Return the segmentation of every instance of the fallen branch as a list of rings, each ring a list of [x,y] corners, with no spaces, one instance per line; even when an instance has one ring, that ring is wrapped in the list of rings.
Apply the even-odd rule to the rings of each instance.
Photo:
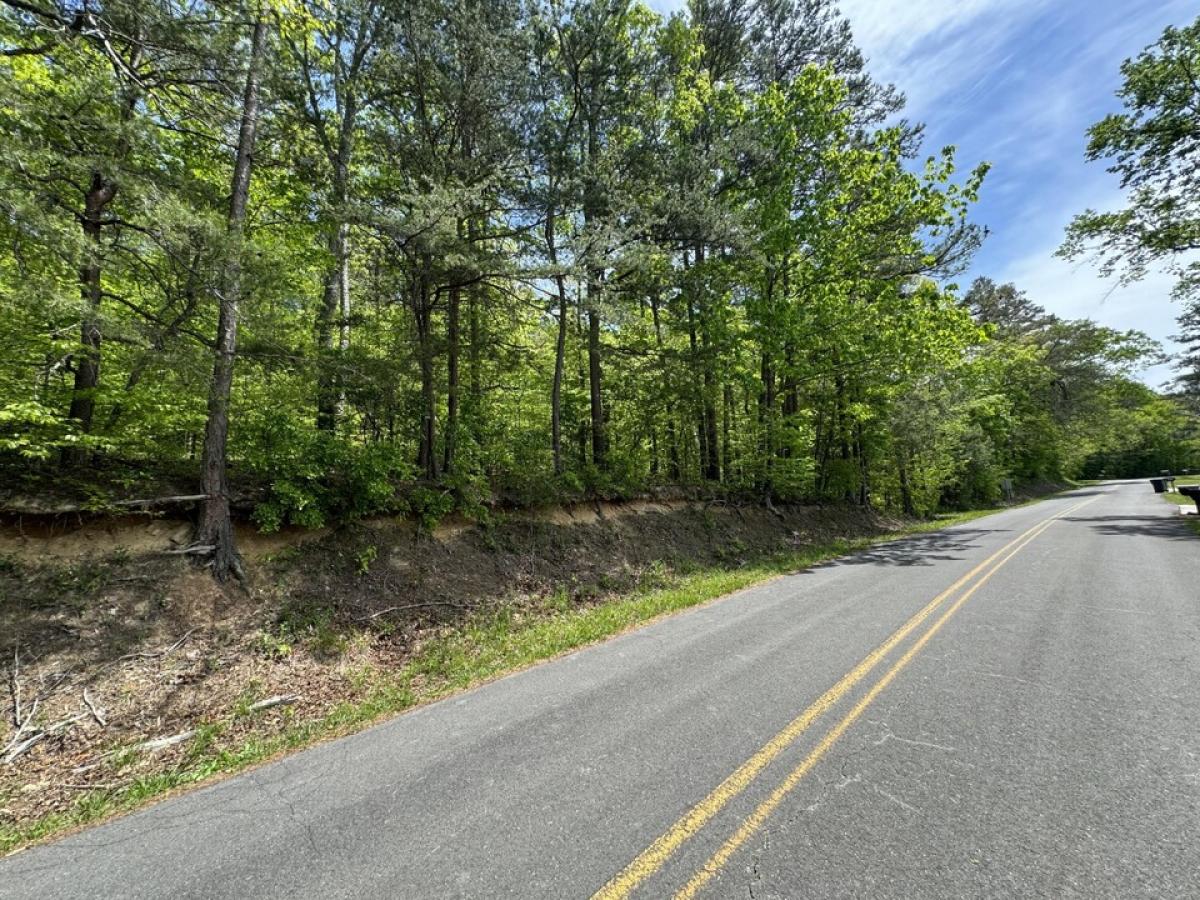
[[[284,705],[290,705],[295,703],[300,699],[298,695],[277,695],[254,703],[247,708],[247,713],[252,713]]]
[[[104,710],[97,707],[89,696],[87,688],[83,688],[83,701],[96,721],[101,727],[105,727],[107,724],[104,714]]]
[[[9,765],[43,739],[85,717],[86,713],[79,713],[54,723],[35,733],[19,744],[15,743],[21,732],[14,736],[13,740],[6,749],[2,762]],[[35,710],[31,710],[30,717],[31,717]]]
[[[35,696],[32,704],[24,716],[21,715],[21,693],[19,675],[19,652],[14,650],[14,662],[11,677],[11,688],[13,696],[15,731],[11,739],[0,752],[0,756],[6,764],[17,758],[44,736],[44,732],[39,732],[22,742],[22,735],[28,730],[39,707],[41,696]]]
[[[86,717],[87,713],[80,712],[52,724],[45,729],[45,734],[51,734]]]
[[[213,552],[217,549],[215,545],[191,545],[184,548],[173,550],[166,550],[161,552],[168,555],[205,555]]]
[[[118,661],[140,658],[143,659],[151,659],[168,656],[182,645],[198,628],[193,628],[188,630],[185,634],[169,647],[156,651],[130,653],[118,658]]]
[[[111,504],[114,506],[145,506],[178,502],[200,501],[206,499],[207,495],[203,494],[197,494],[195,495],[183,495],[155,498],[135,500],[117,501]]]
[[[768,494],[765,499],[765,508],[772,514],[781,520],[785,518],[783,514],[773,505],[770,494]]]
[[[34,732],[30,727],[37,713],[41,701],[46,698],[65,680],[71,676],[71,671],[56,673],[57,677],[47,689],[42,678],[43,689],[35,696],[27,711],[22,709],[21,686],[19,672],[20,659],[18,649],[14,649],[13,667],[10,676],[10,688],[13,700],[15,731],[9,741],[0,752],[0,763],[10,764],[47,736],[83,717],[83,713],[67,718]],[[29,737],[22,739],[26,732],[30,732]]]
[[[449,607],[462,610],[469,610],[475,607],[469,604],[460,604],[447,601],[431,601],[421,603],[395,606],[389,607],[366,616],[358,618],[357,621],[364,622],[371,621],[388,614],[394,612],[433,607]]]
[[[45,677],[39,679],[42,683],[42,688],[38,696],[43,699],[48,698],[57,688],[62,683],[72,677],[73,671],[69,670],[64,672],[50,673],[58,676],[49,687],[45,687]]]
[[[190,739],[196,735],[196,729],[190,729],[176,735],[154,739],[135,745],[132,749],[139,751],[155,751],[178,744]]]
[[[85,783],[60,783],[58,786],[65,789],[76,790],[115,790],[127,787],[132,782],[128,781],[122,782],[101,782],[89,784]]]
[[[10,689],[12,694],[13,704],[13,709],[14,727],[20,728],[22,724],[21,709],[21,694],[19,678],[19,648],[14,646],[14,654],[13,665],[10,675]]]
[[[7,765],[12,763],[47,735],[45,731],[39,731],[21,743],[14,746],[10,744],[2,760],[3,764]]]
[[[39,703],[39,698],[35,697],[32,705],[27,714],[19,723],[16,731],[8,746],[10,747],[17,742],[21,735],[28,727],[37,711]]]

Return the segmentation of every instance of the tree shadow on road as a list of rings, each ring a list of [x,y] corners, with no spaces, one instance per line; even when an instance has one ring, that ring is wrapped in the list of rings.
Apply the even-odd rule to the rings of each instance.
[[[1117,536],[1140,535],[1183,541],[1196,541],[1196,534],[1188,528],[1182,517],[1160,516],[1113,515],[1090,517],[1077,516],[1065,517],[1062,521],[1088,524],[1094,530],[1101,534]]]
[[[979,547],[979,540],[983,535],[1005,533],[1008,529],[957,529],[948,533],[936,533],[907,538],[873,547],[869,549],[813,566],[809,571],[815,571],[830,567],[849,565],[901,566],[931,566],[940,561],[959,560]]]

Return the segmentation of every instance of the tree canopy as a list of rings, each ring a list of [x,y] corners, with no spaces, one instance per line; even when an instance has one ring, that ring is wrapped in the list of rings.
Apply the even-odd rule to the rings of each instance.
[[[1167,27],[1159,41],[1120,66],[1124,82],[1117,95],[1126,109],[1100,120],[1089,130],[1088,160],[1110,160],[1109,171],[1119,176],[1121,188],[1127,191],[1128,206],[1113,212],[1085,211],[1071,223],[1061,253],[1071,259],[1090,254],[1099,257],[1104,275],[1119,274],[1125,282],[1140,280],[1153,266],[1164,265],[1176,274],[1175,298],[1185,305],[1179,321],[1186,350],[1178,365],[1180,387],[1193,396],[1200,396],[1200,230],[1200,19],[1186,27]]]
[[[960,168],[953,147],[922,151],[920,127],[901,118],[901,92],[872,79],[833,0],[697,0],[669,18],[628,0],[107,0],[0,0],[0,454],[41,471],[168,466],[194,471],[207,502],[193,549],[221,574],[238,571],[228,524],[230,495],[247,490],[259,526],[312,525],[387,510],[434,518],[456,507],[476,516],[496,500],[529,503],[677,487],[768,502],[801,499],[851,502],[918,513],[997,499],[1006,479],[1045,480],[1183,464],[1184,412],[1134,379],[1160,351],[1146,336],[1053,317],[1011,287],[979,281],[961,298],[953,284],[984,237],[970,216],[988,167]],[[1137,201],[1131,212],[1083,216],[1070,247],[1099,235],[1135,276],[1153,255],[1194,245],[1194,104],[1175,73],[1195,61],[1196,28],[1177,31],[1126,69],[1130,112],[1095,126],[1091,154],[1114,157]]]

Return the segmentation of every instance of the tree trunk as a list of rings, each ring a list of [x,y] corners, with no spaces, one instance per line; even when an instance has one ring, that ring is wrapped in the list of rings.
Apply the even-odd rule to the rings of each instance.
[[[593,462],[598,469],[605,470],[607,466],[608,441],[602,392],[602,376],[600,342],[600,317],[595,309],[588,309],[588,350],[592,451]]]
[[[85,251],[90,256],[80,271],[80,284],[84,310],[81,322],[81,342],[83,349],[76,362],[75,377],[69,417],[79,423],[79,429],[85,434],[91,432],[94,416],[96,391],[99,385],[102,335],[99,319],[99,312],[102,296],[100,257],[100,240],[103,212],[113,200],[117,191],[117,184],[104,178],[100,171],[94,169],[84,200],[84,212],[81,225],[87,241]],[[142,94],[141,85],[135,80],[125,89],[121,109],[121,124],[123,129],[130,124]],[[131,41],[133,48],[126,66],[126,72],[135,72],[140,65],[144,48],[140,40],[140,28],[135,26]],[[78,466],[87,459],[88,453],[82,448],[73,448],[63,454],[63,463]],[[129,142],[122,130],[117,141],[118,159],[124,159],[129,151]]]
[[[719,481],[721,477],[720,455],[716,406],[716,393],[711,335],[710,311],[705,288],[701,287],[698,292],[698,319],[700,331],[701,351],[700,362],[702,373],[702,419],[704,431],[703,454],[704,476],[709,481]],[[695,265],[702,265],[705,260],[705,251],[703,245],[697,245],[695,252]]]
[[[775,423],[776,383],[775,372],[768,352],[764,350],[761,355],[760,370],[761,391],[759,397],[759,419],[762,432],[760,449],[766,470],[766,479],[770,481],[770,472],[775,452]]]
[[[723,480],[728,481],[731,476],[732,462],[731,434],[732,424],[732,418],[734,403],[732,387],[727,381],[723,386],[722,401],[722,466]]]
[[[477,282],[468,288],[469,344],[468,350],[469,376],[469,420],[472,424],[478,421],[483,413],[483,394],[481,365],[482,335],[480,316],[481,283]],[[473,246],[478,237],[478,226],[473,218],[468,224],[468,238]]]
[[[686,299],[687,306],[689,345],[691,356],[693,374],[695,378],[696,370],[700,365],[698,337],[695,307],[692,299],[689,295]],[[708,456],[706,446],[707,430],[705,422],[703,397],[701,403],[695,408],[697,444],[699,451],[699,467],[702,476],[705,471],[705,467]]]
[[[348,86],[335,76],[336,104],[339,112],[336,142],[323,137],[332,172],[331,187],[332,212],[336,222],[329,232],[328,245],[331,258],[329,269],[326,274],[323,300],[318,319],[319,363],[317,377],[317,429],[324,431],[334,431],[343,413],[345,392],[342,371],[345,354],[349,346],[350,287],[349,280],[349,227],[346,221],[346,206],[349,195],[350,167],[358,107],[358,98],[353,86]]]
[[[715,388],[713,375],[706,365],[703,375],[703,412],[702,417],[705,436],[704,477],[710,481],[721,481],[720,451],[718,440],[718,424],[714,397]]]
[[[552,203],[546,213],[545,236],[549,261],[555,270],[554,275],[558,304],[558,318],[555,351],[555,363],[551,395],[551,421],[553,462],[555,475],[561,475],[563,471],[561,444],[561,399],[565,362],[566,339],[568,324],[568,304],[564,276],[558,269],[558,259],[555,232],[556,211]]]
[[[80,332],[82,351],[75,359],[75,375],[69,417],[75,421],[79,430],[86,435],[92,430],[95,405],[95,394],[99,383],[102,337],[99,314],[102,293],[99,255],[103,212],[116,195],[116,184],[105,180],[99,171],[94,171],[86,194],[82,228],[87,240],[86,251],[88,258],[81,268],[79,277],[83,312]],[[88,455],[85,449],[77,447],[64,452],[63,462],[70,465],[78,465],[84,462]]]
[[[448,293],[447,324],[447,414],[444,444],[443,471],[448,474],[453,471],[455,459],[459,411],[459,345],[461,290],[459,286],[452,286]]]
[[[836,396],[835,408],[837,425],[837,439],[840,450],[840,459],[843,465],[839,474],[841,478],[846,479],[852,454],[846,409],[848,402],[845,379],[841,374],[835,376]],[[855,493],[848,481],[845,485],[843,496],[844,501],[848,503],[855,503]]]
[[[785,367],[788,374],[780,387],[782,394],[781,414],[783,422],[791,422],[798,416],[800,408],[799,395],[799,384],[796,376],[795,355],[793,347],[789,344],[784,351]],[[794,455],[792,446],[780,447],[779,456],[786,458],[790,458]]]
[[[897,469],[903,512],[910,517],[916,517],[916,512],[908,476],[908,471],[905,458],[907,453],[902,449],[898,448],[896,452]]]
[[[859,504],[864,507],[871,507],[870,471],[862,425],[860,421],[855,422],[855,447],[858,459],[860,480],[859,489]]]
[[[668,394],[666,428],[668,447],[668,479],[676,483],[680,477],[679,453],[674,424],[674,405]],[[664,341],[662,331],[660,304],[660,298],[657,291],[651,294],[650,299],[652,318],[655,335],[656,347],[658,351],[660,371],[665,373]],[[655,451],[655,470],[657,473],[658,457],[657,445]]]
[[[594,258],[588,262],[587,277],[588,360],[592,451],[592,463],[603,472],[607,467],[608,440],[605,421],[602,386],[602,365],[600,349],[600,303],[603,279],[603,268]],[[596,109],[589,105],[586,134],[587,176],[584,189],[583,210],[585,228],[594,227],[600,218],[603,202],[596,173],[600,152],[599,128]],[[594,255],[598,252],[594,246],[590,252]],[[596,89],[593,84],[593,98]]]
[[[231,393],[236,349],[238,314],[242,290],[241,258],[246,208],[250,186],[259,110],[259,93],[266,32],[265,18],[260,15],[255,23],[244,95],[227,230],[230,238],[230,252],[223,292],[220,296],[219,317],[202,458],[202,491],[205,495],[193,546],[210,548],[212,575],[223,582],[231,573],[240,580],[244,573],[236,547],[230,512],[227,473],[227,442]]]
[[[468,357],[470,365],[470,398],[472,411],[478,414],[482,406],[481,344],[480,309],[478,286],[474,286],[468,293],[469,339]]]
[[[578,464],[580,468],[586,466],[588,461],[587,448],[590,435],[590,429],[588,421],[581,416],[578,421],[576,433],[576,440]],[[576,353],[577,370],[576,377],[577,389],[581,396],[587,392],[587,368],[584,354]],[[575,327],[578,345],[582,347],[586,339],[584,326],[583,303],[576,304]],[[582,293],[583,285],[577,283],[577,292]]]
[[[423,272],[415,277],[413,304],[415,322],[417,330],[422,402],[422,415],[417,464],[418,468],[427,479],[434,480],[438,477],[438,465],[436,453],[436,399],[432,329],[432,306],[427,275]],[[428,260],[423,263],[427,270]]]
[[[325,277],[322,303],[318,319],[318,355],[316,428],[322,431],[335,431],[342,404],[339,354],[336,349],[348,344],[348,331],[335,343],[335,324],[340,332],[345,331],[345,325],[337,325],[343,318],[343,308],[348,305],[348,288],[344,283],[348,268],[348,255],[346,251],[347,230],[345,225],[338,225],[331,231],[328,248],[333,260]]]

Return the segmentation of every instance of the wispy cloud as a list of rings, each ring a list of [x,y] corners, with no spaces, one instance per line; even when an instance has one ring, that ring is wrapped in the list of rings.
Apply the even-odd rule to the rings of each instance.
[[[843,0],[841,7],[851,23],[857,41],[872,62],[872,69],[880,79],[896,83],[909,97],[910,112],[922,117],[939,101],[950,97],[955,104],[967,103],[990,74],[1001,71],[1011,56],[1008,46],[1013,35],[1021,32],[1038,13],[1050,4],[1050,0],[923,0],[919,2],[898,2],[894,0]],[[976,91],[969,90],[974,81]]]
[[[1119,63],[1156,39],[1165,25],[1190,21],[1197,13],[1192,0],[936,0],[908,3],[891,0],[844,0],[842,4],[877,76],[894,82],[910,96],[909,115],[926,122],[931,144],[956,143],[964,165],[984,158],[994,164],[976,217],[993,232],[971,272],[1018,284],[1037,302],[1065,318],[1092,318],[1117,329],[1141,329],[1170,347],[1178,310],[1169,299],[1172,278],[1159,272],[1130,287],[1099,277],[1091,263],[1069,263],[1053,256],[1073,215],[1087,208],[1117,208],[1124,202],[1114,178],[1099,165],[1084,160],[1087,126],[1118,106]],[[1171,378],[1169,367],[1156,367],[1143,376],[1155,386]]]

